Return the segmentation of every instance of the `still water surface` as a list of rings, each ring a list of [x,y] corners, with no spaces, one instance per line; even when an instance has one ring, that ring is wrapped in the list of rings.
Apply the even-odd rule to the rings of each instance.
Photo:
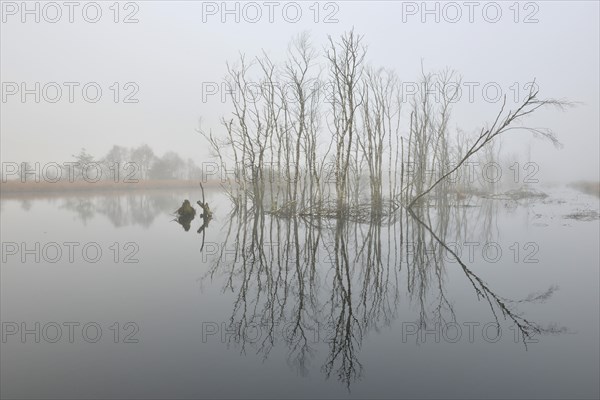
[[[227,198],[219,191],[206,192],[215,217],[205,227],[197,215],[188,229],[174,221],[172,214],[186,197],[194,204],[202,197],[198,190],[2,199],[1,317],[3,325],[1,372],[3,398],[180,398],[217,397],[484,398],[488,397],[599,398],[599,225],[597,217],[581,220],[564,217],[574,212],[598,211],[598,199],[566,188],[553,188],[548,198],[526,201],[471,199],[460,207],[398,214],[377,222],[356,222],[232,214]]]

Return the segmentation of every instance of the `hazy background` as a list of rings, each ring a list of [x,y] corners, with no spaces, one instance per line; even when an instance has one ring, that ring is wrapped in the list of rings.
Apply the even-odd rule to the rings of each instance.
[[[455,11],[438,2],[440,20],[436,23],[434,14],[422,15],[422,3],[357,1],[320,3],[319,21],[315,23],[314,2],[298,3],[303,13],[298,22],[292,23],[283,19],[282,10],[288,2],[278,2],[273,14],[274,23],[269,23],[268,8],[258,1],[263,17],[253,24],[254,10],[238,3],[240,22],[235,22],[235,15],[202,14],[209,7],[222,8],[222,2],[135,2],[137,23],[115,23],[111,2],[100,2],[102,16],[98,23],[88,23],[82,17],[83,2],[73,11],[74,23],[68,23],[68,9],[62,5],[62,18],[56,23],[45,22],[42,14],[38,24],[30,14],[22,23],[20,10],[12,16],[12,4],[21,7],[21,3],[3,2],[1,34],[1,81],[22,83],[33,89],[35,82],[80,82],[74,93],[74,103],[69,103],[65,85],[62,99],[53,105],[43,99],[37,104],[29,94],[24,104],[18,95],[6,97],[4,86],[1,107],[1,161],[67,162],[82,146],[95,155],[105,154],[114,144],[130,147],[146,143],[159,155],[170,149],[199,163],[209,158],[202,137],[194,131],[201,116],[204,128],[219,132],[218,119],[230,110],[216,95],[203,102],[202,83],[223,81],[226,61],[235,61],[241,51],[252,57],[264,50],[275,59],[282,59],[291,37],[308,30],[317,49],[325,45],[329,34],[335,36],[354,28],[369,46],[368,61],[374,65],[395,69],[402,81],[418,81],[423,59],[425,71],[436,71],[447,66],[461,72],[464,82],[478,82],[473,102],[463,101],[457,105],[451,125],[471,132],[493,119],[500,105],[484,101],[481,86],[496,81],[509,97],[513,94],[510,88],[516,81],[521,88],[535,77],[542,97],[566,98],[582,103],[566,112],[543,111],[530,120],[529,126],[552,128],[565,146],[561,151],[528,135],[504,139],[504,154],[527,151],[531,142],[531,160],[540,164],[539,176],[546,181],[599,180],[599,2],[532,2],[519,4],[519,22],[515,22],[515,10],[512,2],[498,2],[502,15],[497,23],[486,22],[482,10],[491,2],[479,2],[473,13],[473,22],[469,22],[468,7],[457,1],[462,17],[455,23],[448,22],[455,16]],[[97,82],[103,91],[100,101],[88,104],[81,95],[81,87],[88,82]],[[138,103],[122,103],[124,95],[131,92],[122,86],[133,81],[139,88]],[[115,104],[110,86],[116,81],[120,86],[120,101]],[[135,9],[120,2],[120,20]],[[322,23],[324,17],[332,11],[338,22]],[[523,23],[524,19],[533,12],[537,23]],[[419,8],[414,16],[407,14],[412,7]],[[488,9],[488,17],[494,17],[494,9]],[[427,5],[433,10],[437,3],[431,2]],[[48,9],[50,19],[56,11]],[[41,14],[45,3],[39,3]]]

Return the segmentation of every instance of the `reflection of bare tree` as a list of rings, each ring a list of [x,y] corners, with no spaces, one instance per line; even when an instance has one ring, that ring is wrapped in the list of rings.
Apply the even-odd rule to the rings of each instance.
[[[196,233],[202,234],[202,243],[200,249],[201,253],[204,248],[205,241],[206,235],[206,231],[205,231],[213,217],[213,214],[208,204],[205,199],[205,194],[203,186],[200,181],[200,186],[202,193],[202,200],[196,203],[201,207],[202,211],[199,218],[202,218],[202,224]]]
[[[512,307],[517,303],[528,302],[543,301],[549,298],[557,288],[553,286],[541,294],[533,294],[522,300],[515,301],[501,297],[497,294],[463,262],[453,249],[452,249],[439,237],[434,232],[414,211],[409,209],[409,212],[416,222],[419,223],[442,248],[452,255],[461,267],[465,275],[475,290],[478,299],[484,299],[489,305],[491,311],[496,321],[498,327],[500,326],[499,315],[513,322],[522,335],[523,342],[527,347],[527,341],[536,334],[549,333],[559,333],[564,331],[564,328],[557,328],[553,326],[545,328],[532,321],[528,320]]]
[[[323,368],[328,378],[338,364],[336,372],[339,380],[347,384],[360,377],[362,370],[362,365],[358,360],[356,353],[362,342],[363,336],[363,330],[357,315],[357,306],[353,306],[351,261],[348,249],[346,229],[347,225],[343,219],[337,219],[336,223],[334,247],[334,260],[335,276],[331,293],[329,323],[332,330],[329,340],[330,350]]]
[[[224,290],[234,294],[232,311],[229,321],[229,341],[237,343],[244,354],[250,346],[266,358],[280,341],[289,349],[288,364],[303,375],[324,342],[327,349],[321,369],[327,377],[334,375],[349,388],[352,382],[360,378],[364,367],[359,360],[359,350],[368,333],[391,325],[398,317],[398,307],[403,296],[400,288],[405,287],[409,299],[418,306],[418,320],[423,327],[431,323],[455,321],[455,311],[444,281],[447,270],[445,263],[450,259],[455,260],[479,297],[487,302],[496,321],[502,316],[514,322],[526,341],[532,334],[550,332],[524,317],[515,309],[520,302],[542,301],[551,295],[555,288],[514,302],[498,295],[461,260],[444,238],[464,238],[464,212],[477,212],[468,208],[448,207],[431,208],[424,207],[414,211],[399,209],[391,216],[372,218],[369,222],[318,218],[310,215],[281,218],[262,212],[248,212],[240,208],[230,216],[224,242],[213,246],[214,261],[205,278],[213,279],[224,278]],[[259,326],[263,334],[258,341],[248,337],[248,331]],[[320,344],[315,339],[319,339],[318,327],[328,327]],[[493,238],[496,231],[485,225],[481,228]],[[493,214],[493,207],[479,211]]]

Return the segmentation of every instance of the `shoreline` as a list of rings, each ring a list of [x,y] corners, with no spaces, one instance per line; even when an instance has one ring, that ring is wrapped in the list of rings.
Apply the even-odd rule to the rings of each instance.
[[[123,194],[135,192],[154,191],[169,189],[177,190],[194,189],[200,189],[199,180],[148,180],[129,183],[106,181],[92,182],[78,181],[70,182],[66,181],[52,182],[21,182],[17,180],[12,180],[5,182],[0,182],[0,198],[43,197],[52,197],[72,194],[77,195],[89,194],[90,195]],[[568,187],[584,194],[600,197],[600,182],[590,181],[575,181],[557,185]],[[202,183],[205,189],[221,189],[221,182],[217,180],[209,180]],[[554,187],[557,183],[545,185]]]
[[[133,183],[102,181],[92,183],[83,181],[68,182],[31,182],[9,181],[0,183],[0,198],[7,198],[42,195],[52,196],[70,194],[93,194],[126,193],[148,191],[171,189],[200,189],[199,180],[153,180],[151,181],[141,181]],[[220,188],[220,182],[215,180],[201,182],[205,188]]]

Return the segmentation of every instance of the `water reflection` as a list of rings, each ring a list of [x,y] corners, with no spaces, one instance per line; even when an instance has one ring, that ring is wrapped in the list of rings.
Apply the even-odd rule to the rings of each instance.
[[[121,227],[134,225],[143,227],[145,229],[149,228],[159,216],[166,214],[172,214],[176,204],[181,203],[182,194],[177,192],[159,191],[148,193],[137,191],[130,193],[112,193],[92,195],[86,194],[74,196],[47,199],[52,203],[57,202],[59,208],[75,213],[75,218],[85,225],[99,215],[106,217],[114,227]],[[21,207],[27,211],[32,205],[29,199],[22,200]],[[187,221],[181,221],[183,227],[187,225]]]
[[[364,367],[359,360],[360,349],[366,334],[391,325],[399,316],[399,305],[404,297],[418,308],[417,325],[424,329],[434,324],[456,322],[456,313],[445,284],[447,268],[459,268],[479,301],[486,302],[498,330],[503,320],[514,324],[525,347],[529,339],[538,334],[565,332],[564,328],[543,327],[519,312],[518,306],[524,303],[542,302],[551,297],[556,288],[552,287],[519,300],[504,298],[474,272],[449,243],[464,241],[468,232],[473,233],[466,223],[475,217],[482,222],[480,236],[490,241],[498,237],[498,230],[494,223],[499,204],[489,200],[475,206],[447,204],[436,209],[425,207],[410,211],[399,209],[366,222],[329,218],[316,218],[309,215],[280,218],[261,212],[237,212],[229,215],[224,242],[202,244],[203,254],[211,257],[212,262],[208,273],[201,280],[224,281],[223,291],[235,293],[228,325],[229,341],[238,344],[243,354],[249,346],[266,358],[277,343],[284,342],[288,349],[288,362],[299,374],[306,375],[316,352],[315,333],[326,336],[327,354],[321,368],[326,377],[334,376],[348,387],[362,375]],[[265,334],[258,343],[246,334],[257,326],[267,329]]]
[[[28,199],[24,199],[22,200],[21,201],[21,207],[24,211],[28,211],[31,209],[32,205],[31,201]]]
[[[191,226],[191,222],[195,219],[195,215],[188,214],[184,214],[179,216],[178,216],[176,220],[183,228],[186,232],[190,230]]]
[[[190,201],[187,199],[185,199],[182,204],[180,208],[176,212],[177,217],[175,220],[183,227],[186,232],[190,229],[191,225],[191,221],[195,218],[196,211],[191,205]]]

